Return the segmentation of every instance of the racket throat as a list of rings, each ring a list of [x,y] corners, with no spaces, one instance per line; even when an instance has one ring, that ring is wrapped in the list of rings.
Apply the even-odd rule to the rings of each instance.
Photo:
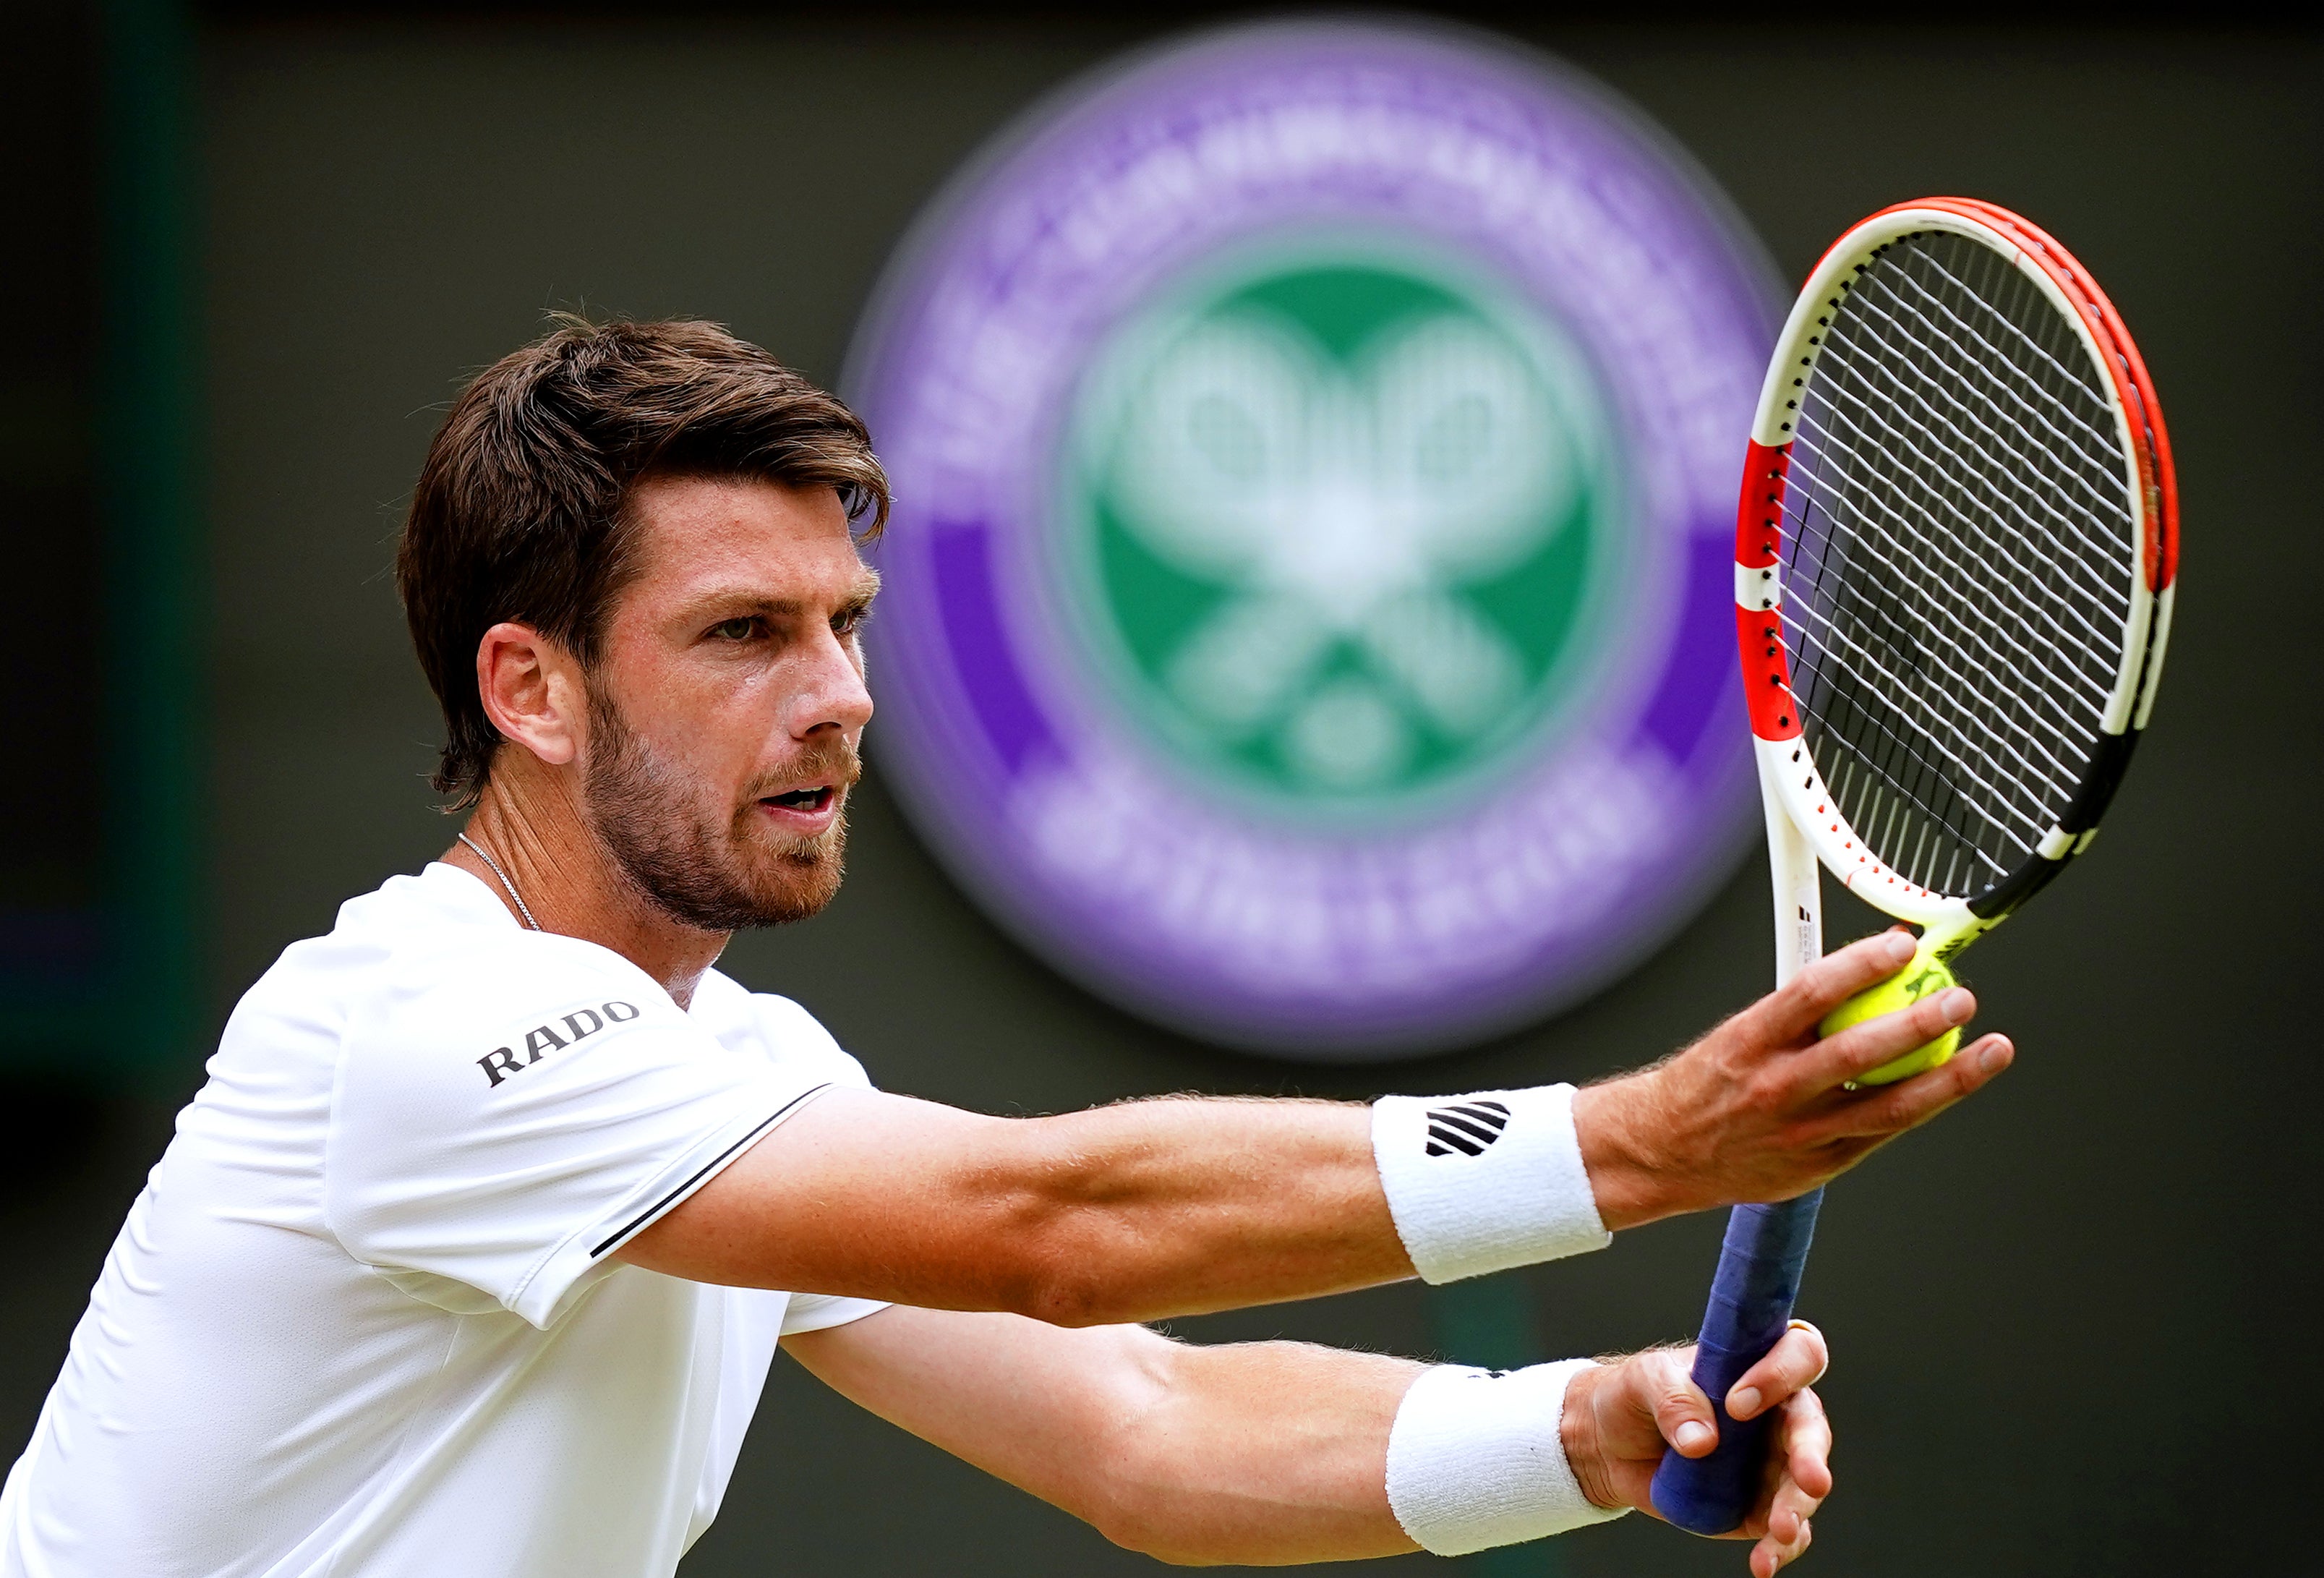
[[[2006,918],[2006,914],[1988,918],[1969,913],[1923,928],[1916,955],[1916,962],[1923,958],[1946,964],[1978,937]]]

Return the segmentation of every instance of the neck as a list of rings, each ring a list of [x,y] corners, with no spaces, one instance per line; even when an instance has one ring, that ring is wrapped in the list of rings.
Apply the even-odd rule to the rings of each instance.
[[[658,981],[681,1008],[687,1007],[696,986],[724,949],[728,934],[702,932],[673,920],[636,889],[604,851],[590,828],[568,770],[547,767],[521,752],[504,752],[464,833],[498,864],[500,875],[474,850],[456,840],[441,859],[483,880],[521,926],[527,909],[540,929],[595,942],[625,956]],[[503,873],[522,900],[521,909],[503,885]]]

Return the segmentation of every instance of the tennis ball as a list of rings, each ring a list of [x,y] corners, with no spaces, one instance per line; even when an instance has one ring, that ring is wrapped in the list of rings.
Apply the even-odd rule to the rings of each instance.
[[[1819,1034],[1827,1038],[1870,1019],[1901,1010],[1957,983],[1948,965],[1928,955],[1919,954],[1897,974],[1851,998],[1820,1022]],[[1937,1038],[1858,1077],[1856,1084],[1882,1084],[1895,1082],[1946,1063],[1959,1048],[1961,1030],[1956,1027]]]

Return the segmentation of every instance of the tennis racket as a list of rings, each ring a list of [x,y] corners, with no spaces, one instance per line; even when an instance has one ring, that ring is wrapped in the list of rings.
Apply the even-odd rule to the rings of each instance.
[[[1844,234],[1813,271],[1783,331],[1757,408],[1741,490],[1736,554],[1738,635],[1769,834],[1779,985],[1821,955],[1820,863],[1862,899],[1923,930],[1910,973],[1949,959],[2016,910],[2089,846],[2151,713],[2171,625],[2177,557],[2177,510],[2172,455],[2152,383],[2122,320],[2086,270],[2051,236],[2014,213],[1985,202],[1938,197],[1883,209]],[[1789,1320],[1821,1191],[1786,1203],[1737,1206],[1728,1226],[1692,1373],[1718,1412],[1718,1448],[1699,1461],[1666,1453],[1653,1484],[1655,1508],[1674,1524],[1707,1536],[1738,1528],[1757,1500],[1773,1412],[1739,1424],[1726,1415],[1724,1394],[1778,1340]],[[1934,1044],[1867,1079],[1941,1062],[1950,1046]]]

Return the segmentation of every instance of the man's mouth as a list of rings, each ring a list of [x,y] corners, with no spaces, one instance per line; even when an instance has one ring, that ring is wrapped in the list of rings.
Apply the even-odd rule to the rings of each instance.
[[[812,814],[823,811],[831,805],[835,791],[830,785],[822,785],[764,798],[761,803],[785,809]]]

